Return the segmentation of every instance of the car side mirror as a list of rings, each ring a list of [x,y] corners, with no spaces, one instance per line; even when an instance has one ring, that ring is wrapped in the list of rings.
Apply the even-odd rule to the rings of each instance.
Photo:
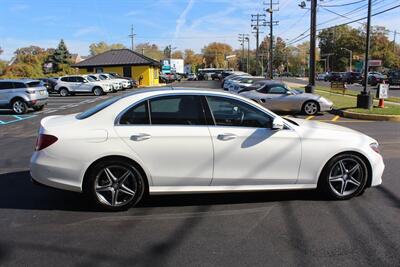
[[[286,91],[286,94],[289,95],[293,95],[293,92],[289,91]]]
[[[88,81],[87,80],[83,80],[83,83],[88,83]]]
[[[284,123],[282,119],[283,118],[277,117],[276,116],[273,120],[271,129],[274,130],[282,130],[284,127]]]

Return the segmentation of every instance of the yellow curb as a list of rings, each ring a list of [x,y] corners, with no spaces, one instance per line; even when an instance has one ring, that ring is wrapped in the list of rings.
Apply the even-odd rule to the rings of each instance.
[[[316,116],[309,116],[304,120],[310,120]]]
[[[338,115],[336,115],[331,121],[335,122],[336,121],[338,120],[340,116]]]
[[[355,119],[369,120],[380,121],[387,121],[400,122],[400,115],[385,115],[369,114],[355,113],[357,112],[342,111],[343,115],[343,117]]]

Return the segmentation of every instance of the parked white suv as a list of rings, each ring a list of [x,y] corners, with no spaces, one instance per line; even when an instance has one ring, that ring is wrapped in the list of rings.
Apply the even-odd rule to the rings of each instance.
[[[75,75],[77,76],[64,76],[59,78],[55,87],[55,91],[59,93],[61,96],[65,96],[72,95],[76,93],[92,93],[97,96],[113,91],[113,88],[111,84],[107,84],[97,81],[92,78],[88,76],[81,76]]]
[[[46,87],[38,80],[34,80],[27,79],[23,80],[0,80],[0,108],[10,108],[17,114],[23,114],[27,112],[28,108],[32,108],[36,111],[41,110],[47,104],[48,94]]]
[[[113,87],[113,91],[115,92],[123,89],[123,85],[122,82],[115,80],[110,80],[104,77],[103,77],[99,74],[89,74],[88,76],[92,78],[97,81],[104,83],[111,83]]]
[[[117,81],[122,83],[123,90],[127,89],[132,87],[132,85],[130,81],[125,79],[116,78],[113,76],[107,73],[100,73],[99,76],[104,79],[107,80]]]

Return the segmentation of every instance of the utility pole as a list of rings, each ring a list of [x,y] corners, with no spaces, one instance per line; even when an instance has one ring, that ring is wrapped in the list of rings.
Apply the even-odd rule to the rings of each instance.
[[[250,39],[248,36],[245,38],[245,42],[246,41],[248,46],[247,47],[247,66],[246,70],[248,74],[249,72],[249,65],[250,49]]]
[[[372,96],[369,91],[367,93],[368,81],[368,76],[369,62],[370,36],[371,15],[372,1],[368,0],[368,14],[367,18],[366,39],[365,55],[364,62],[364,78],[363,76],[364,87],[363,91],[358,95],[357,96],[357,107],[360,108],[370,109],[372,108],[373,100]]]
[[[268,77],[273,80],[273,43],[274,39],[273,34],[273,26],[278,25],[278,21],[274,21],[273,18],[273,13],[274,11],[278,11],[280,9],[274,9],[274,5],[279,5],[279,2],[274,3],[273,0],[270,0],[269,7],[265,11],[270,14],[270,20],[267,24],[268,27],[269,25],[270,31],[270,37],[269,52],[268,71]],[[268,3],[264,3],[265,5]]]
[[[134,51],[134,38],[136,35],[135,33],[134,35],[133,25],[131,25],[131,34],[128,36],[131,40],[131,50]]]
[[[305,91],[308,93],[314,93],[315,89],[315,76],[316,66],[315,62],[316,58],[316,27],[317,5],[317,0],[310,0],[311,4],[310,28],[310,47],[309,68],[309,82],[307,86],[305,87]],[[300,7],[304,8],[305,6],[305,2],[302,2],[300,6]]]
[[[244,69],[244,43],[246,40],[247,37],[248,39],[248,34],[242,34],[244,33],[240,34],[239,33],[239,37],[238,41],[240,42],[242,49],[241,64],[240,64],[242,72]]]
[[[252,23],[251,26],[255,32],[252,32],[256,34],[256,75],[259,75],[260,62],[259,61],[259,34],[263,32],[260,32],[260,27],[265,26],[266,26],[265,14],[252,14],[251,17],[252,17],[251,22]]]

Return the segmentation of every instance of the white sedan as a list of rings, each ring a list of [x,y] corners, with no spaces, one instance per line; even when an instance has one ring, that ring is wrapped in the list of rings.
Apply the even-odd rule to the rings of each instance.
[[[144,90],[110,99],[79,114],[46,117],[42,120],[36,147],[31,160],[31,175],[34,181],[45,185],[87,194],[98,207],[109,210],[122,210],[136,204],[147,194],[165,194],[273,190],[308,189],[317,188],[333,199],[348,199],[363,193],[366,188],[381,184],[384,165],[376,140],[356,131],[331,124],[295,119],[284,119],[254,102],[240,96],[216,91],[185,89],[154,89]]]

